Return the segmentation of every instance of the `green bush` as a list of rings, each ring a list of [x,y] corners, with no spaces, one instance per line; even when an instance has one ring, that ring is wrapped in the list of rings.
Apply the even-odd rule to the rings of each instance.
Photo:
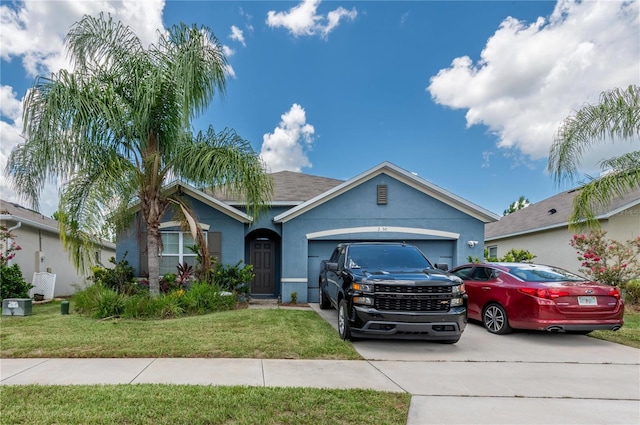
[[[32,285],[26,282],[22,275],[21,269],[17,263],[11,266],[4,265],[0,266],[0,299],[11,298],[29,298],[29,291],[32,287]]]
[[[101,284],[94,284],[80,291],[74,295],[74,302],[75,310],[79,313],[99,319],[121,315],[124,310],[125,302],[125,296]]]
[[[78,292],[74,296],[75,312],[97,318],[103,318],[116,316],[134,319],[159,319],[179,317],[186,315],[198,315],[218,311],[231,310],[236,307],[236,297],[228,295],[223,295],[224,289],[216,285],[200,282],[193,283],[189,290],[178,289],[169,293],[152,296],[147,292],[130,295],[121,294],[101,284],[95,284]]]
[[[133,294],[139,291],[139,287],[135,278],[134,268],[125,260],[127,253],[124,254],[122,261],[116,262],[114,257],[109,258],[109,262],[115,265],[113,268],[97,267],[93,268],[93,275],[91,279],[94,283],[103,285],[116,291],[121,294]]]
[[[640,305],[640,279],[636,279],[627,282],[624,286],[625,297],[624,298],[625,303],[633,305]]]

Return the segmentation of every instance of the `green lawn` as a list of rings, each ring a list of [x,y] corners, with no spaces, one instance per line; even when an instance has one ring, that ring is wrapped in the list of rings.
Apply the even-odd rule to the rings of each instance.
[[[34,306],[32,315],[15,317],[0,316],[0,357],[72,358],[85,357],[117,358],[126,357],[176,357],[231,358],[307,359],[362,359],[350,343],[340,339],[336,331],[312,310],[276,309],[244,309],[166,320],[132,320],[116,319],[101,321],[76,314],[61,315],[59,302]]]
[[[363,390],[312,389],[302,388],[224,387],[178,385],[145,385],[64,386],[0,386],[0,424],[63,424],[67,425],[84,424],[147,424],[152,425],[175,424],[280,424],[305,425],[328,424],[406,424],[411,395],[407,393],[392,393]]]
[[[592,337],[617,343],[637,348],[640,348],[640,307],[626,306],[623,327],[617,331],[595,331],[590,334]]]

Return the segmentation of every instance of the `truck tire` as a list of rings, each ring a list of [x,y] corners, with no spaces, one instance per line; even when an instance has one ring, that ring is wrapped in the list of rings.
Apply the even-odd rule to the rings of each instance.
[[[352,341],[351,331],[348,318],[349,314],[348,307],[346,300],[342,299],[339,304],[338,313],[338,329],[340,337],[344,340]]]
[[[322,284],[320,284],[319,287],[319,305],[320,309],[329,309],[331,306],[330,300],[326,297],[325,293],[322,288]]]

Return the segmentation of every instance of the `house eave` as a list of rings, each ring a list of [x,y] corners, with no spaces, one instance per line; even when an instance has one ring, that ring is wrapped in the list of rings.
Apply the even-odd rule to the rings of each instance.
[[[17,223],[22,223],[22,225],[40,230],[42,230],[53,233],[59,236],[60,235],[60,231],[59,227],[55,227],[51,226],[21,217],[13,215],[2,214],[0,217],[0,221],[9,221]],[[116,245],[109,241],[102,240],[100,243],[101,246],[105,248],[115,249]]]

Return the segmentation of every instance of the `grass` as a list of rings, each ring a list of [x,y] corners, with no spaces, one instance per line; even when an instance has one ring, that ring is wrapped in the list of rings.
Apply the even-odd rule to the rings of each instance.
[[[77,314],[61,315],[59,301],[47,304],[33,305],[32,315],[15,317],[0,315],[0,358],[73,358],[174,357],[294,359],[362,359],[350,343],[341,340],[334,329],[314,312],[310,310],[276,309],[243,309],[165,320],[134,320],[116,319],[101,321]]]
[[[640,348],[640,307],[627,305],[625,308],[624,325],[619,331],[594,331],[589,334],[592,337],[632,347],[636,348]]]
[[[224,387],[144,384],[140,385],[72,386],[0,386],[1,405],[0,410],[0,423],[5,424],[121,424],[288,424],[305,425],[328,424],[406,424],[411,395],[406,393],[391,393],[366,390],[311,389],[303,388]]]

